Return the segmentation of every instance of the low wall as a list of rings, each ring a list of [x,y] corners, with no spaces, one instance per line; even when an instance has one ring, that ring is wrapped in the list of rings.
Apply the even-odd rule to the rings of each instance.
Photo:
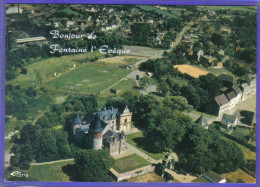
[[[146,166],[133,170],[123,173],[120,174],[117,172],[112,168],[111,167],[110,171],[113,175],[117,182],[127,179],[135,177],[141,175],[151,172],[155,170],[155,166],[149,165],[147,166]]]

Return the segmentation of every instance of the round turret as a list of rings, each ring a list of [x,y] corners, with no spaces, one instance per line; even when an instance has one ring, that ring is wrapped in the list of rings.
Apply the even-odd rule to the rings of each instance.
[[[101,121],[99,116],[97,115],[99,114],[96,114],[94,123],[92,127],[93,129],[92,128],[93,138],[93,149],[95,150],[102,149],[102,138],[103,140],[102,132],[103,130],[101,126]]]

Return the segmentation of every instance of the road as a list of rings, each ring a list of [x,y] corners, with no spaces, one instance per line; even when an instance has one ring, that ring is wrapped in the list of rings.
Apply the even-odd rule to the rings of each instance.
[[[135,80],[136,81],[136,85],[139,86],[139,82],[136,79],[136,75],[139,75],[139,78],[141,78],[144,76],[145,72],[142,72],[138,70],[139,65],[144,62],[148,60],[149,59],[161,58],[163,56],[164,50],[157,50],[157,51],[153,53],[152,52],[150,56],[144,59],[137,61],[134,65],[134,70],[130,73],[110,86],[107,88],[101,91],[100,94],[101,94],[110,89],[117,84],[127,78],[130,78]],[[194,22],[191,22],[187,25],[186,25],[178,35],[173,45],[170,49],[164,51],[170,52],[173,49],[177,47],[180,43],[183,37],[183,36],[187,31],[193,23]],[[132,46],[130,47],[134,47],[136,46]]]

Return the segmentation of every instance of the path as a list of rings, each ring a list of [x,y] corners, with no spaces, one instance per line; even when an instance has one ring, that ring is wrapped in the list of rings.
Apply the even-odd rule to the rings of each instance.
[[[53,161],[47,162],[36,163],[36,162],[31,163],[30,165],[41,165],[50,164],[62,162],[69,161],[73,161],[74,159],[75,158],[71,158],[69,159],[65,159]]]
[[[10,165],[10,157],[15,155],[12,153],[10,153],[11,148],[7,149],[9,150],[5,150],[4,157],[4,167],[9,167]]]
[[[17,130],[15,131],[9,132],[9,134],[4,138],[7,139],[11,139],[12,136],[20,132]]]
[[[169,169],[164,170],[174,177],[174,179],[175,179],[181,182],[182,183],[190,183],[197,178],[197,177],[189,175],[189,174],[186,175],[178,174],[175,172]]]

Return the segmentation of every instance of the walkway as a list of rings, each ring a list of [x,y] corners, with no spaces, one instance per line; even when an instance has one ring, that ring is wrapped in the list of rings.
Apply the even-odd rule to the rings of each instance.
[[[175,179],[181,182],[182,183],[190,183],[197,178],[197,177],[189,175],[189,174],[186,175],[178,174],[175,172],[171,170],[168,169],[164,170],[175,178],[173,179]]]

